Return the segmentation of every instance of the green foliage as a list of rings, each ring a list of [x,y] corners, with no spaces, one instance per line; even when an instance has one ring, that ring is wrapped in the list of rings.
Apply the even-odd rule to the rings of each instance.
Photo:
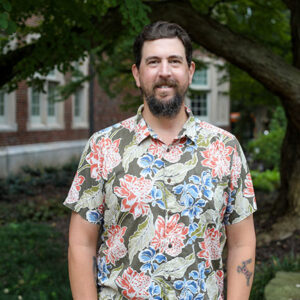
[[[253,160],[263,163],[265,169],[279,168],[280,160],[281,147],[285,132],[286,126],[286,120],[284,112],[282,107],[277,107],[274,113],[270,123],[270,130],[267,135],[263,134],[256,139],[250,142],[248,146],[248,151],[251,153]]]
[[[66,252],[62,244],[61,235],[48,225],[31,223],[11,223],[0,227],[0,266],[0,298],[4,300],[7,299],[18,299],[18,295],[25,299],[37,300],[44,299],[71,299],[71,293],[69,287],[66,257],[62,254]]]
[[[6,178],[0,180],[0,190],[1,198],[5,200],[6,199],[13,195],[35,195],[41,192],[45,187],[49,186],[53,186],[54,188],[65,187],[69,187],[71,183],[73,177],[76,171],[78,162],[76,159],[72,159],[70,162],[61,167],[38,167],[34,168],[26,166],[23,167],[23,171],[19,174],[10,176]]]
[[[281,260],[276,257],[272,257],[270,261],[266,262],[261,265],[256,265],[254,279],[250,297],[250,300],[264,300],[264,289],[267,284],[271,279],[275,277],[275,273],[278,271],[287,271],[296,272],[300,271],[300,256],[294,257],[296,256],[292,255],[287,256]]]
[[[0,40],[2,43],[4,39],[5,41],[7,35],[11,35],[15,32],[17,27],[15,22],[11,20],[10,13],[12,9],[11,3],[7,0],[0,0],[0,32],[5,34],[3,35],[1,35]]]
[[[259,190],[267,192],[271,192],[278,189],[280,184],[280,174],[278,170],[274,169],[275,170],[267,170],[263,172],[252,170],[251,173],[252,178],[254,187],[257,190]]]

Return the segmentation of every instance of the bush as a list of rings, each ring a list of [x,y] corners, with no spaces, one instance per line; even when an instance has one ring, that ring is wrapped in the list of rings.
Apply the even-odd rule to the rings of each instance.
[[[0,227],[0,266],[0,299],[28,299],[32,300],[39,299],[71,299],[71,293],[69,287],[67,266],[66,259],[66,251],[62,243],[60,234],[48,225],[42,224],[26,223],[17,224],[13,223]]]
[[[25,195],[32,196],[40,193],[42,189],[46,186],[61,187],[70,187],[71,183],[76,171],[78,164],[78,160],[73,159],[68,163],[60,167],[47,167],[41,168],[38,167],[34,168],[26,166],[23,167],[22,172],[16,175],[12,175],[4,179],[0,179],[0,199],[9,199],[10,196],[15,195]]]
[[[252,178],[254,187],[257,190],[259,190],[267,192],[271,192],[279,188],[280,184],[280,174],[278,170],[274,169],[275,170],[267,170],[263,172],[255,171],[257,170],[252,170],[251,173]]]

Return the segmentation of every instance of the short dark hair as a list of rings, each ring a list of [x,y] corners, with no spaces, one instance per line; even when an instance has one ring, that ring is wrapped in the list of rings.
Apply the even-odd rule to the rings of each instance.
[[[189,67],[191,65],[192,57],[192,45],[190,37],[187,33],[182,27],[177,24],[163,21],[159,21],[145,26],[141,33],[137,36],[133,46],[133,50],[135,58],[135,63],[138,69],[141,61],[142,51],[143,45],[145,41],[150,41],[165,38],[179,38],[184,45],[186,58]]]

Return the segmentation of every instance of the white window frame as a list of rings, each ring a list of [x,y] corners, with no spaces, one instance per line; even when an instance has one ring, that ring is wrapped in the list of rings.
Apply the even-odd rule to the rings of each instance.
[[[209,121],[210,117],[210,102],[211,95],[210,91],[203,91],[203,95],[204,93],[206,96],[206,102],[207,108],[206,106],[207,114],[205,115],[198,115],[193,112],[194,116],[198,117],[203,121]],[[186,98],[186,103],[188,107],[192,110],[192,104],[193,98],[191,94],[190,96]]]
[[[7,93],[3,90],[4,96],[4,115],[0,117],[0,132],[13,132],[17,131],[16,114],[16,95],[15,91],[11,92],[12,93]]]
[[[88,82],[84,82],[80,88],[79,86],[79,90],[81,94],[82,98],[80,105],[80,114],[79,116],[75,116],[75,96],[76,98],[75,92],[72,96],[72,129],[85,129],[89,128],[88,116],[89,110],[89,84]],[[77,67],[78,66],[80,71],[85,75],[88,75],[88,66],[89,62],[88,58],[83,61],[75,63]]]
[[[64,129],[65,125],[64,124],[64,102],[55,102],[55,116],[48,116],[48,94],[49,84],[54,83],[58,85],[64,85],[64,75],[55,69],[45,77],[43,77],[38,74],[35,75],[41,79],[45,79],[44,89],[47,93],[39,92],[40,98],[40,116],[34,116],[31,114],[32,110],[32,99],[33,87],[28,88],[29,118],[28,116],[27,130],[31,131],[34,130],[47,130]]]
[[[196,90],[206,90],[210,89],[211,83],[211,69],[210,71],[211,66],[209,64],[206,68],[205,66],[206,72],[206,84],[194,83],[193,82],[190,84],[190,88]],[[195,72],[194,76],[197,75],[198,72],[201,72],[201,68],[200,70],[195,70]]]

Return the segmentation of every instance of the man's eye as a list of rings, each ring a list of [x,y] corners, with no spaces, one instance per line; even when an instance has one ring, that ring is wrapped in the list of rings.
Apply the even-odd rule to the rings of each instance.
[[[171,63],[174,64],[179,64],[181,62],[179,60],[175,59],[171,60]]]
[[[158,63],[158,61],[156,60],[152,60],[147,63],[150,65],[154,65]]]

